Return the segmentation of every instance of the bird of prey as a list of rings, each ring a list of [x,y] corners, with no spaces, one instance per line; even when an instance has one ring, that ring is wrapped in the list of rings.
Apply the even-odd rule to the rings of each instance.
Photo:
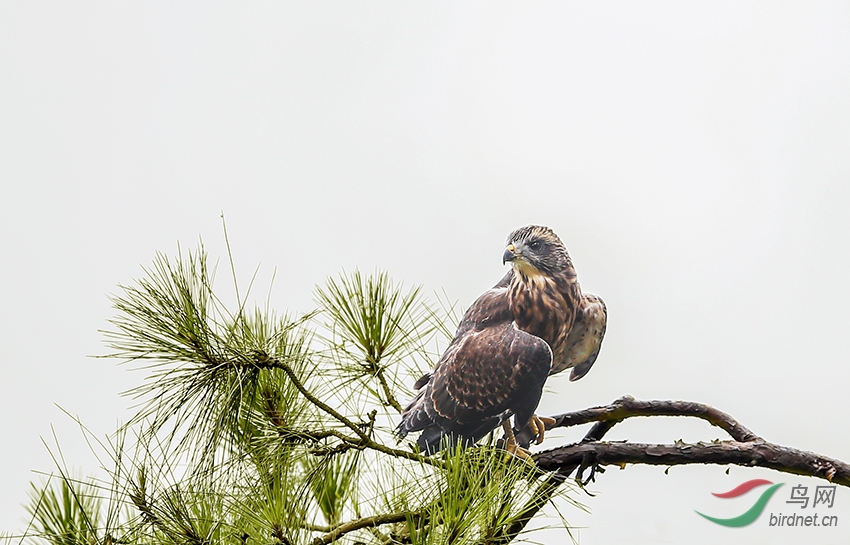
[[[559,237],[548,227],[531,225],[514,230],[508,237],[502,263],[511,262],[512,268],[500,282],[480,296],[466,312],[453,339],[432,372],[419,379],[414,386],[418,393],[403,412],[397,431],[400,437],[421,430],[417,443],[420,449],[429,454],[460,442],[465,446],[472,445],[501,424],[505,431],[507,449],[524,457],[529,453],[517,445],[509,419],[513,415],[516,431],[529,426],[538,443],[542,440],[546,421],[534,415],[548,375],[572,368],[571,381],[586,375],[596,359],[605,331],[607,316],[605,305],[597,295],[582,294],[571,258]]]

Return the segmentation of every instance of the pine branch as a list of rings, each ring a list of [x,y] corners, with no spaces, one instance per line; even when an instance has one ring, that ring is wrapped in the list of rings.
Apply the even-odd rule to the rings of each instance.
[[[403,522],[411,518],[416,518],[422,516],[418,513],[414,513],[404,511],[400,512],[370,516],[354,520],[341,524],[326,534],[313,540],[312,545],[327,545],[339,539],[343,535],[358,530],[366,528],[371,528],[387,524]]]
[[[382,368],[376,372],[376,377],[377,377],[386,397],[386,403],[393,407],[400,415],[403,411],[403,408],[394,395],[384,375],[384,369]]]
[[[544,481],[540,484],[535,492],[520,512],[516,515],[511,523],[502,528],[495,538],[486,541],[483,545],[505,545],[513,541],[524,529],[531,520],[555,495],[559,486],[564,482],[564,476],[559,473],[553,473]]]
[[[298,391],[309,401],[321,410],[352,430],[359,438],[357,444],[359,448],[369,448],[393,456],[420,462],[439,467],[443,466],[441,462],[415,453],[398,449],[394,449],[375,441],[356,424],[319,399],[306,388],[289,365],[281,361],[269,358],[257,362],[256,366],[262,368],[276,368],[284,371]]]

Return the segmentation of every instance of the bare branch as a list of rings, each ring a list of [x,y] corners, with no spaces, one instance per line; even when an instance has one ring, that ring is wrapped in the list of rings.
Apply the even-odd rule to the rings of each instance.
[[[643,464],[654,465],[713,464],[768,468],[787,473],[821,478],[845,486],[850,486],[850,465],[840,461],[797,449],[776,445],[765,441],[729,415],[705,404],[682,401],[639,401],[627,395],[611,404],[554,416],[555,423],[546,428],[567,427],[596,422],[581,442],[538,453],[533,457],[540,470],[557,472],[543,483],[517,520],[502,530],[497,543],[508,543],[515,539],[538,510],[549,501],[564,478],[576,470],[576,478],[581,481],[584,470],[590,466],[592,479],[596,467],[607,465]],[[672,445],[645,444],[621,442],[599,442],[612,427],[626,419],[638,416],[684,416],[700,418],[726,431],[735,440],[692,444],[677,442]],[[522,433],[531,438],[526,428]]]
[[[591,422],[597,422],[584,441],[600,440],[605,433],[618,423],[627,418],[642,416],[686,416],[700,418],[724,430],[736,441],[747,442],[759,439],[759,437],[729,415],[710,406],[697,402],[656,400],[650,401],[639,401],[630,396],[625,396],[608,405],[553,416],[556,422],[546,428],[570,427]]]
[[[540,469],[559,472],[568,475],[578,468],[579,479],[584,468],[605,465],[643,464],[656,465],[713,464],[770,468],[782,472],[820,478],[850,487],[850,464],[809,452],[773,444],[764,440],[727,414],[705,404],[682,401],[640,401],[626,395],[607,406],[601,406],[555,416],[555,423],[550,427],[569,427],[591,422],[597,422],[580,443],[565,446],[536,454],[535,460]],[[605,433],[624,419],[638,416],[686,416],[700,418],[726,431],[735,440],[691,444],[680,442],[670,445],[617,442],[600,442]]]
[[[777,445],[758,439],[748,442],[728,441],[690,444],[680,442],[670,445],[617,442],[583,442],[542,452],[535,456],[536,464],[543,470],[569,471],[583,464],[606,465],[642,464],[655,465],[712,464],[726,465],[730,464],[751,467],[764,467],[786,473],[822,478],[834,483],[850,487],[850,464],[809,452]]]

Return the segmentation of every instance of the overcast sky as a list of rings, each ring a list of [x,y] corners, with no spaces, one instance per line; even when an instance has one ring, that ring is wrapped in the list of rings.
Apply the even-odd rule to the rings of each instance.
[[[278,268],[272,302],[279,310],[309,311],[314,285],[344,269],[386,270],[394,277],[467,306],[505,273],[500,260],[508,232],[529,222],[551,226],[573,255],[583,288],[603,296],[609,308],[609,330],[598,362],[583,381],[553,380],[538,412],[554,413],[607,403],[621,396],[699,400],[729,412],[765,439],[850,461],[850,436],[847,432],[850,187],[850,6],[841,2],[704,2],[506,3],[502,2],[118,3],[5,1],[0,4],[0,338],[0,438],[0,530],[22,530],[28,482],[54,467],[42,438],[52,444],[53,425],[69,466],[89,473],[98,467],[64,408],[102,436],[127,417],[130,400],[117,395],[143,377],[109,360],[90,358],[106,352],[100,332],[113,314],[106,296],[139,276],[158,250],[172,254],[202,237],[212,257],[226,259],[219,215],[224,210],[239,274],[246,281],[259,263],[262,287]],[[720,500],[710,495],[757,477],[785,483],[765,511],[815,513],[786,503],[792,486],[826,483],[763,470],[719,467],[631,468],[604,473],[584,500],[593,514],[564,510],[581,543],[850,542],[850,492],[839,489],[833,509],[816,512],[839,515],[839,528],[770,528],[765,515],[748,528],[728,529],[704,521],[693,510],[733,517],[754,500]],[[654,419],[621,424],[609,438],[639,441],[710,440],[724,434],[702,422]],[[562,532],[535,534],[546,543],[561,542]]]

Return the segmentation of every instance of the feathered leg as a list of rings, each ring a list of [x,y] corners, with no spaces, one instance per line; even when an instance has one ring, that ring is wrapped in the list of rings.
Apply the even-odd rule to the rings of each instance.
[[[531,460],[531,452],[520,446],[516,441],[512,427],[509,419],[503,422],[502,426],[505,434],[504,441],[504,447],[508,452],[521,459],[526,460]]]

